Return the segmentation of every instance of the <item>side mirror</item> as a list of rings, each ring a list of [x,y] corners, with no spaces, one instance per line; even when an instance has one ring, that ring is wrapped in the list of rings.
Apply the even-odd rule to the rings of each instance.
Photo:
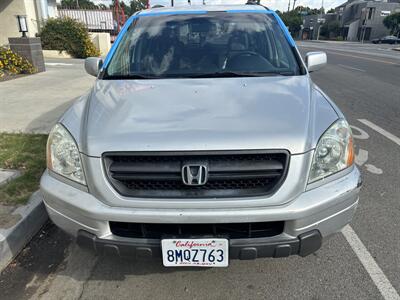
[[[317,71],[318,70],[324,67],[327,63],[327,56],[325,52],[308,52],[306,55],[305,59],[306,61],[306,65],[309,72]]]
[[[85,69],[87,73],[93,76],[97,77],[99,72],[102,66],[103,62],[104,61],[100,58],[96,57],[89,57],[85,59]]]

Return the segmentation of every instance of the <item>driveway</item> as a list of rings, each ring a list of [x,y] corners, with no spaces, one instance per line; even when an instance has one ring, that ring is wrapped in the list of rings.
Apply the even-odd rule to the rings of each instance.
[[[76,98],[88,91],[95,79],[84,71],[84,60],[78,59],[46,59],[46,67],[47,71],[33,75],[3,82],[0,82],[0,131],[13,132],[24,132],[47,133]]]

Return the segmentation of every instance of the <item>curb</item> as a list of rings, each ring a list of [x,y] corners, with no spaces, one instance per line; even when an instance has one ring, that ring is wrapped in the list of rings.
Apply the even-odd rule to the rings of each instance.
[[[27,204],[16,209],[12,214],[20,214],[22,218],[17,224],[9,228],[5,229],[0,228],[0,272],[16,257],[25,246],[40,229],[49,218],[45,209],[40,191],[36,191],[30,198]]]
[[[0,168],[0,187],[3,186],[21,175],[21,173],[19,170],[11,169],[4,169]]]

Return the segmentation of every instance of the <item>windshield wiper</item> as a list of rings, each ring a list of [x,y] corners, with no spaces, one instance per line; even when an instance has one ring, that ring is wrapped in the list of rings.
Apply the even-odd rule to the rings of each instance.
[[[296,73],[289,71],[284,72],[280,71],[258,72],[242,72],[224,71],[221,72],[200,73],[178,74],[163,74],[163,76],[159,76],[144,74],[112,75],[104,75],[103,79],[117,80],[132,79],[151,79],[174,78],[214,78],[245,77],[252,77],[279,76],[292,76]]]
[[[119,80],[128,79],[157,79],[161,77],[159,77],[153,76],[141,74],[130,74],[128,75],[106,75],[102,78],[105,79]]]
[[[281,72],[277,71],[267,72],[238,72],[227,71],[223,72],[206,73],[194,74],[190,74],[186,75],[186,77],[193,78],[213,78],[234,77],[256,77],[273,76],[277,75],[286,76],[292,76],[295,74],[292,72]]]

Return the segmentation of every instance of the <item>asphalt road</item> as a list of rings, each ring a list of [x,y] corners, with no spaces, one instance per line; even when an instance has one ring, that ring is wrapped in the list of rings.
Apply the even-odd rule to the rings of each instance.
[[[75,246],[68,236],[49,223],[34,239],[21,254],[0,276],[1,299],[155,299],[286,299],[397,299],[400,289],[400,139],[400,54],[389,49],[370,45],[358,45],[354,46],[324,43],[299,43],[302,52],[324,50],[328,55],[328,67],[312,74],[314,80],[338,105],[346,115],[352,125],[356,140],[357,163],[364,177],[364,186],[361,193],[360,205],[351,227],[355,231],[353,236],[338,234],[328,240],[318,252],[305,258],[293,257],[282,259],[261,259],[253,261],[231,261],[230,267],[225,269],[169,269],[161,267],[161,261],[141,261],[125,260],[115,257],[98,257]]]

